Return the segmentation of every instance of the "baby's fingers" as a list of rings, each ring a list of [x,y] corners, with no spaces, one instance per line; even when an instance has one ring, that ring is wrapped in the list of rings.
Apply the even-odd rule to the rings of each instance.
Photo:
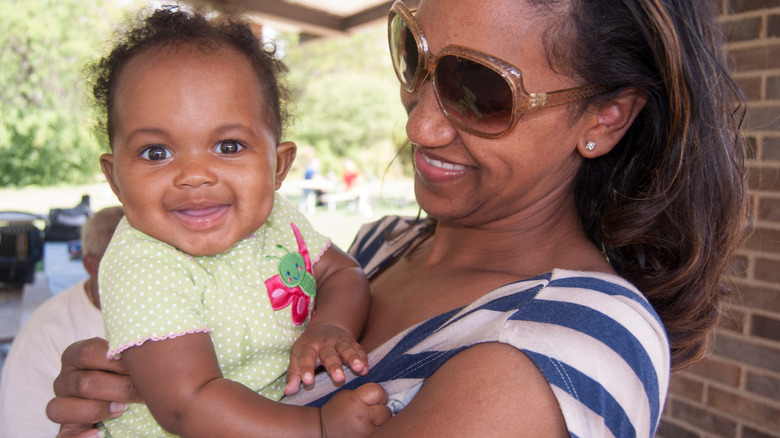
[[[354,390],[355,395],[364,403],[369,406],[378,404],[385,405],[388,401],[388,396],[385,390],[377,383],[367,383],[360,386]]]
[[[287,369],[286,378],[286,383],[284,391],[285,396],[289,396],[295,394],[299,391],[301,384],[301,378],[299,369],[296,362],[292,359]]]
[[[312,384],[314,381],[314,370],[317,365],[317,352],[312,346],[306,346],[305,348],[301,348],[294,350],[288,370],[288,383],[290,380],[291,371],[296,378],[300,379],[305,384]]]
[[[363,375],[368,374],[368,366],[367,355],[359,343],[354,340],[339,340],[335,346],[336,349],[342,362],[346,364],[356,373]]]
[[[320,361],[331,377],[334,382],[341,382],[345,380],[345,375],[343,369],[343,365],[342,360],[336,348],[333,346],[328,345],[320,348],[319,357]]]
[[[389,420],[392,416],[390,409],[386,405],[388,398],[386,391],[379,385],[375,383],[367,383],[359,387],[354,390],[355,395],[364,403],[369,407],[368,410],[372,424],[376,427],[380,426]]]

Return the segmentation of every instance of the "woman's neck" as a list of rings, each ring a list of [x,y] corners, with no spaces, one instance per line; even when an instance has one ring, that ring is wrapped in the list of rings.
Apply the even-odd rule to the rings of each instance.
[[[422,243],[416,253],[419,262],[429,266],[444,264],[454,267],[464,267],[515,273],[519,275],[526,274],[530,276],[549,271],[554,268],[582,270],[595,270],[611,272],[609,265],[598,249],[586,236],[581,226],[573,202],[552,204],[547,208],[538,210],[528,215],[516,215],[477,226],[468,226],[445,221],[438,221],[432,236]]]

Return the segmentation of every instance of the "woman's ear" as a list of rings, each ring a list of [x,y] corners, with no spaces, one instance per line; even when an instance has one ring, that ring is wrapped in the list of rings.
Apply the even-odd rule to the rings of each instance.
[[[291,142],[283,142],[278,145],[276,150],[277,156],[277,161],[275,179],[275,189],[279,189],[282,183],[291,167],[297,152],[297,147],[295,143]]]
[[[577,145],[579,153],[586,158],[593,158],[609,153],[625,134],[646,103],[646,96],[643,91],[635,88],[629,88],[607,103],[597,107],[590,127],[585,130]]]
[[[100,157],[100,165],[104,175],[112,190],[121,203],[120,189],[114,177],[113,156],[112,154],[102,154]]]

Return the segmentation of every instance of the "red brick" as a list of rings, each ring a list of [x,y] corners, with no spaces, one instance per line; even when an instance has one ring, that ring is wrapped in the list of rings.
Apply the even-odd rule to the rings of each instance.
[[[780,15],[775,14],[768,17],[767,34],[768,37],[780,37]],[[777,6],[777,4],[774,5]]]
[[[778,177],[778,168],[772,167],[764,167],[748,166],[748,172],[747,172],[749,188],[753,190],[766,191],[780,191],[780,180]]]
[[[780,230],[758,227],[750,236],[747,241],[745,247],[752,250],[757,250],[762,252],[780,254]]]
[[[756,279],[772,283],[780,282],[780,261],[764,258],[757,258],[754,267],[754,275]]]
[[[738,85],[742,91],[747,101],[759,101],[763,99],[762,88],[762,79],[759,77],[750,77],[748,78],[741,78],[735,79]]]
[[[732,11],[733,13],[737,13],[777,7],[777,0],[729,0],[728,5],[729,11]]]
[[[757,39],[760,37],[761,23],[761,17],[748,17],[750,18],[725,21],[722,24],[724,34],[729,42]]]
[[[752,321],[750,333],[751,335],[775,341],[780,342],[780,319],[754,314],[752,317]]]
[[[730,438],[735,436],[737,426],[735,422],[721,415],[678,400],[672,400],[671,416],[676,419],[713,434],[720,437]]]
[[[701,438],[701,435],[695,432],[689,430],[682,426],[666,421],[662,420],[660,423],[656,433],[655,438]]]
[[[754,399],[744,397],[736,393],[715,387],[709,387],[707,405],[712,407],[722,412],[745,420],[761,428],[766,428],[776,430],[780,430],[780,409]]]
[[[776,345],[780,336],[780,270],[776,261],[780,252],[780,231],[776,225],[780,224],[780,103],[780,4],[780,0],[714,0],[724,15],[721,22],[728,41],[739,43],[729,46],[729,65],[738,77],[737,81],[748,102],[748,114],[744,125],[748,143],[749,180],[757,227],[746,247],[731,264],[731,278],[738,282],[743,301],[728,308],[741,314],[741,318],[719,325],[713,344],[714,354],[672,379],[670,389],[673,409],[666,411],[657,436],[667,438],[712,438],[716,435],[744,438],[780,438],[779,412],[780,404],[780,345]],[[704,408],[689,400],[694,393],[691,381],[701,383],[712,407]],[[714,371],[719,364],[740,371],[732,374]],[[701,424],[718,424],[707,429]],[[752,309],[760,309],[758,316]],[[730,421],[737,425],[730,429]]]
[[[694,375],[707,380],[717,382],[735,388],[739,386],[741,374],[741,367],[710,357],[708,357],[698,362],[683,373],[690,375]]]
[[[743,125],[743,129],[751,130],[770,131],[776,131],[780,129],[780,105],[756,106],[752,106],[748,105],[747,110],[747,115]],[[775,55],[776,55],[780,62],[780,48]],[[774,68],[780,68],[780,63]]]
[[[780,137],[768,137],[764,139],[763,146],[763,161],[780,161]]]
[[[780,347],[775,348],[757,344],[752,342],[748,339],[732,337],[721,332],[715,337],[714,348],[714,354],[717,356],[730,359],[735,362],[750,365],[773,372],[780,372]]]
[[[755,308],[770,312],[776,312],[780,313],[780,289],[774,289],[767,287],[757,287],[744,284],[740,284],[739,289],[741,293],[743,301],[748,308]]]
[[[777,433],[771,434],[773,433],[768,433],[757,430],[752,428],[748,426],[743,426],[742,431],[742,438],[776,438],[780,435]]]
[[[746,389],[751,392],[761,396],[780,401],[780,377],[768,375],[769,374],[763,375],[750,372],[747,376],[746,383]]]
[[[758,219],[768,221],[780,222],[780,199],[769,198],[761,197],[759,198]]]
[[[780,76],[768,76],[766,84],[766,98],[771,100],[776,99],[780,99]]]
[[[732,72],[751,72],[777,68],[780,67],[780,44],[775,44],[771,45],[728,50],[729,58],[729,66]]]
[[[686,399],[696,402],[703,402],[704,389],[704,385],[702,382],[686,377],[686,375],[690,375],[690,373],[675,373],[671,375],[669,390],[669,393],[674,394]]]

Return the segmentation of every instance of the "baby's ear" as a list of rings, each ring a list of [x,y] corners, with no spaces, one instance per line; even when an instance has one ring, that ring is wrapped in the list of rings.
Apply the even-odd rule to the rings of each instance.
[[[585,158],[594,158],[608,153],[622,138],[646,103],[646,96],[643,91],[635,88],[629,88],[608,102],[597,107],[595,112],[592,116],[591,126],[585,130],[577,145],[578,152]]]
[[[275,179],[275,189],[279,189],[282,183],[290,169],[297,153],[297,147],[295,143],[291,142],[283,142],[278,145],[276,149],[277,157],[277,161]]]
[[[120,188],[118,184],[115,179],[113,163],[113,155],[107,153],[100,156],[100,165],[104,175],[112,190],[121,203],[121,199]]]

